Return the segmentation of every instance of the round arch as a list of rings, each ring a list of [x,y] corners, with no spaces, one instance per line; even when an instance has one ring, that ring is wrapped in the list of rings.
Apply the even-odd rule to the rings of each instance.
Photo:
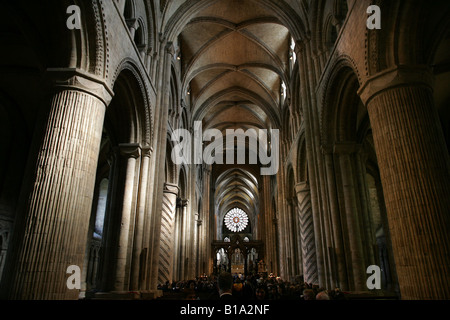
[[[327,77],[325,85],[321,88],[322,104],[320,108],[321,134],[322,143],[327,146],[331,146],[338,141],[349,141],[351,133],[357,129],[348,125],[355,115],[358,105],[362,103],[357,93],[360,85],[358,74],[355,70],[355,66],[351,59],[344,58],[336,61]]]
[[[139,143],[143,145],[150,145],[153,137],[152,122],[153,124],[152,112],[147,93],[148,91],[148,85],[144,79],[145,79],[133,61],[126,59],[119,64],[115,73],[113,90],[115,95],[108,107],[106,115],[113,112],[109,110],[116,108],[116,112],[122,115],[117,114],[116,123],[117,127],[122,128],[120,139],[122,144],[130,142]]]

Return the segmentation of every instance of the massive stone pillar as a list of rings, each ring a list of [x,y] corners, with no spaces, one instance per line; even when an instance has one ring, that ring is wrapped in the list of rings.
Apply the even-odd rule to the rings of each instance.
[[[310,189],[307,183],[301,183],[296,185],[296,189],[300,219],[300,230],[302,250],[303,271],[304,277],[304,281],[308,283],[318,284],[318,273],[315,241],[314,228],[314,224],[312,212]]]
[[[38,150],[35,164],[30,166],[29,179],[29,193],[19,211],[6,271],[7,277],[2,290],[5,297],[11,299],[78,299],[79,290],[67,288],[67,280],[70,275],[66,273],[68,267],[74,265],[83,270],[84,256],[88,238],[88,229],[95,184],[95,178],[105,110],[111,99],[112,95],[105,85],[97,80],[74,70],[56,70],[49,73],[55,86],[49,102],[43,131],[36,135],[34,143]]]
[[[449,235],[450,225],[450,162],[442,130],[433,100],[431,74],[427,69],[401,67],[373,77],[360,91],[361,97],[367,107],[370,117],[383,188],[399,284],[402,298],[407,299],[450,299],[450,239]]]
[[[164,187],[162,212],[161,223],[160,248],[158,280],[159,284],[163,284],[167,281],[172,281],[173,267],[174,237],[176,203],[179,190],[178,186],[166,183]]]

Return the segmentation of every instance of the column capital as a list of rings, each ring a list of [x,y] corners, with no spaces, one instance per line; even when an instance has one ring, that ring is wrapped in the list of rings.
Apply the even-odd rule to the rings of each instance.
[[[177,207],[179,208],[183,208],[187,207],[187,206],[189,202],[189,200],[187,199],[177,198]]]
[[[140,157],[141,153],[141,145],[139,144],[119,144],[118,148],[120,153],[122,156],[131,157],[136,159],[136,158]]]
[[[168,54],[173,56],[175,53],[175,48],[173,42],[169,41],[165,44],[165,50],[167,54],[168,52]]]
[[[179,191],[179,187],[177,185],[165,182],[164,185],[163,192],[166,193],[170,193],[176,195],[178,195]]]
[[[295,44],[294,51],[297,56],[301,55],[303,53],[306,48],[305,42],[309,40],[301,39],[297,39],[296,41],[295,39]]]
[[[153,148],[149,146],[145,146],[141,148],[142,153],[142,157],[146,157],[150,158],[153,152]]]
[[[109,86],[104,79],[102,79],[83,70],[75,68],[48,68],[46,72],[46,79],[53,87],[71,90],[81,91],[94,96],[101,100],[107,107],[114,96],[114,92]]]
[[[419,85],[426,86],[433,89],[434,81],[434,77],[431,69],[427,66],[396,66],[394,67],[383,71],[369,78],[361,87],[358,92],[359,95],[363,103],[367,106],[371,99],[383,91],[397,87],[412,85]]]
[[[139,26],[138,20],[136,18],[132,18],[130,19],[126,19],[126,23],[128,27],[129,28],[133,28],[133,29],[137,30]]]

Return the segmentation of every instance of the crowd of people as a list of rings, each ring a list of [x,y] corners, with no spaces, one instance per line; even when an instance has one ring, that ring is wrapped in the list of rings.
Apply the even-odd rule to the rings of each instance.
[[[299,278],[292,282],[282,280],[281,278],[273,276],[262,276],[257,274],[252,276],[232,275],[226,272],[222,272],[219,276],[206,277],[206,276],[187,281],[180,281],[171,283],[167,282],[158,288],[167,296],[175,294],[179,299],[192,300],[214,300],[223,299],[224,295],[235,300],[346,300],[345,293],[338,288],[331,290],[327,290],[318,286],[304,282]]]

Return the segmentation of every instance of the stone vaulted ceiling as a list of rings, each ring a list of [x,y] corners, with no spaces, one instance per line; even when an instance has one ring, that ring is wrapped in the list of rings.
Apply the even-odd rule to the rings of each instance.
[[[221,0],[194,15],[180,35],[180,45],[183,70],[183,87],[190,92],[191,110],[195,120],[202,120],[204,128],[215,128],[222,130],[229,128],[268,128],[276,126],[279,119],[279,113],[282,85],[289,62],[288,52],[290,41],[289,32],[271,13],[265,10],[254,1],[246,0]]]
[[[262,129],[279,128],[281,106],[284,99],[282,85],[286,83],[289,64],[289,50],[291,39],[289,32],[271,12],[263,8],[257,1],[247,0],[221,0],[211,2],[211,5],[194,14],[185,27],[179,38],[179,55],[182,65],[182,86],[190,103],[191,112],[194,121],[202,121],[204,130],[210,128],[220,129],[224,134],[226,129]],[[216,211],[220,225],[225,213],[234,207],[239,207],[248,213],[253,224],[258,214],[258,191],[257,182],[249,172],[244,169],[236,169],[227,171],[217,178],[215,195]]]

